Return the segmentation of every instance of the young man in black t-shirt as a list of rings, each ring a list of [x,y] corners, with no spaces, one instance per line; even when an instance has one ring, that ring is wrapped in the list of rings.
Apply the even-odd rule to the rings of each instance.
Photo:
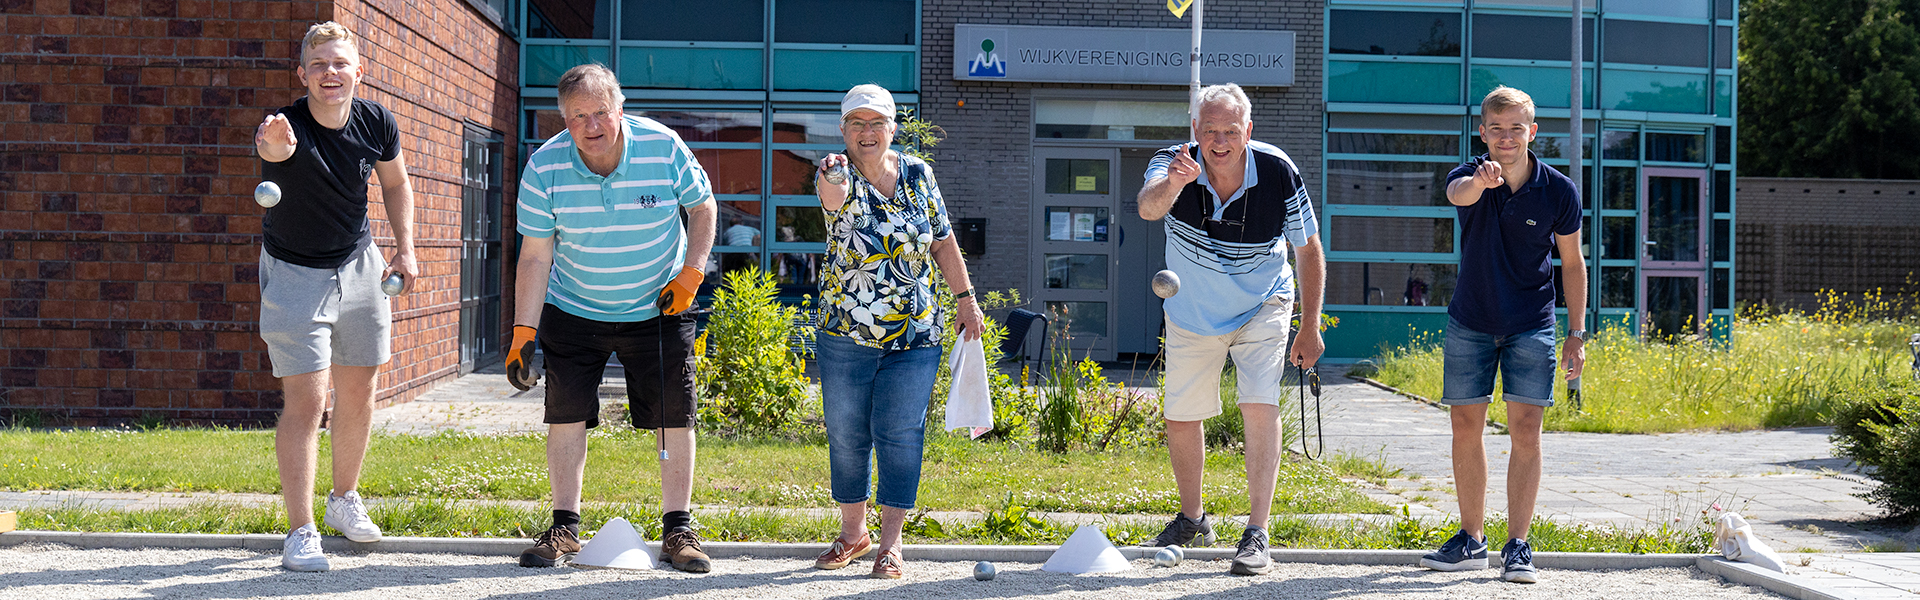
[[[260,259],[261,335],[267,344],[275,376],[283,381],[284,405],[276,433],[276,453],[291,530],[284,543],[283,566],[294,571],[325,571],[331,566],[321,550],[312,508],[318,432],[330,383],[336,392],[331,429],[333,490],[329,493],[325,522],[356,542],[378,542],[381,532],[370,520],[355,489],[369,439],[376,375],[390,357],[391,302],[378,286],[390,274],[399,273],[408,288],[417,273],[412,235],[412,198],[396,122],[383,105],[354,97],[364,71],[354,35],[336,22],[312,25],[303,40],[297,74],[310,94],[266,118],[256,131],[256,151],[263,160],[263,176],[283,189],[283,201],[267,210],[263,225],[265,245]],[[390,266],[374,244],[367,215],[368,179],[377,172],[396,247]]]

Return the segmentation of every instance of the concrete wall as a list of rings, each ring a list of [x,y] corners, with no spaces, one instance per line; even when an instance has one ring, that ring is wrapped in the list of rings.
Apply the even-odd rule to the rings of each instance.
[[[1920,293],[1920,181],[1870,180],[1842,180],[1746,177],[1737,179],[1736,256],[1736,297],[1740,302],[1806,309],[1816,307],[1820,290],[1856,293],[1878,289],[1890,292]]]
[[[395,364],[379,380],[383,402],[409,398],[434,381],[453,375],[456,362],[458,224],[461,123],[470,120],[510,133],[517,92],[517,52],[513,42],[461,0],[394,2],[144,1],[74,0],[70,2],[0,2],[0,75],[6,101],[0,105],[0,335],[0,414],[33,410],[75,425],[110,424],[151,416],[190,422],[273,423],[281,397],[257,331],[261,211],[249,195],[260,175],[251,136],[263,115],[303,94],[293,73],[299,38],[310,24],[335,18],[360,33],[370,68],[362,94],[393,109],[400,121],[418,206],[416,236],[426,276],[396,307]],[[392,247],[381,206],[371,208],[379,243]]]

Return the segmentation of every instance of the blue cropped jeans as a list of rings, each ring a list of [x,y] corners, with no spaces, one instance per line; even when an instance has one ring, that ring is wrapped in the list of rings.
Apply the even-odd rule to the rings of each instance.
[[[890,351],[862,346],[842,336],[821,332],[817,341],[817,360],[822,383],[823,409],[829,444],[831,491],[835,501],[846,505],[868,500],[874,462],[878,467],[878,504],[908,510],[915,506],[921,471],[927,413],[941,353],[939,346],[908,350]]]

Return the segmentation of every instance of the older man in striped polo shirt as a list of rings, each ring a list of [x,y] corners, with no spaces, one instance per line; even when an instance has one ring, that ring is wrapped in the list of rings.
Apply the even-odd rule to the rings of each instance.
[[[578,550],[579,507],[586,456],[587,431],[599,424],[598,386],[610,355],[617,353],[625,367],[633,426],[654,429],[662,444],[663,560],[684,571],[707,572],[712,565],[694,531],[690,505],[695,446],[693,428],[696,411],[692,348],[696,325],[684,312],[691,306],[714,240],[717,210],[707,174],[675,132],[650,119],[622,114],[624,99],[615,75],[603,65],[587,64],[570,69],[558,82],[559,105],[567,128],[534,151],[523,174],[518,204],[518,228],[522,238],[518,270],[514,333],[506,364],[510,381],[524,391],[536,383],[529,367],[536,338],[545,355],[548,374],[544,422],[548,423],[547,460],[552,488],[554,523],[519,559],[524,567],[558,566]]]

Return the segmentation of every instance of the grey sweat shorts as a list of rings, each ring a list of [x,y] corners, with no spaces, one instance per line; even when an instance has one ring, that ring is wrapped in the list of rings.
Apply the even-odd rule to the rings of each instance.
[[[268,348],[275,378],[316,372],[331,365],[352,366],[379,366],[389,361],[391,354],[391,300],[379,288],[380,277],[387,266],[377,245],[370,244],[349,262],[334,269],[315,269],[280,261],[262,250],[259,262],[259,280],[261,288],[260,332]]]

